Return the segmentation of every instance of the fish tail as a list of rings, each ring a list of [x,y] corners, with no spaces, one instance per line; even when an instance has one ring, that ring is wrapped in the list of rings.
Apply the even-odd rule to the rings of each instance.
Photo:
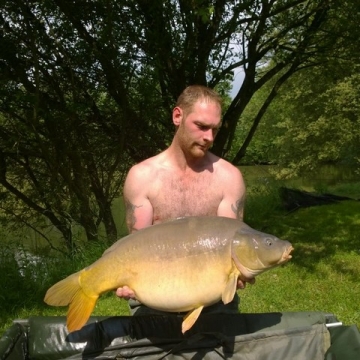
[[[81,329],[89,319],[92,312],[95,306],[98,296],[88,296],[81,288],[76,293],[73,299],[70,304],[67,315],[67,327],[70,332]]]
[[[45,296],[44,300],[48,305],[57,306],[66,306],[70,304],[77,291],[81,288],[80,285],[80,272],[77,272],[60,281],[51,287],[47,292]]]
[[[81,271],[71,275],[52,286],[46,293],[44,300],[48,305],[57,306],[65,306],[69,305],[67,316],[67,327],[70,332],[72,331],[79,330],[88,320],[95,306],[98,296],[96,295],[88,296],[83,290],[80,284],[80,279]]]

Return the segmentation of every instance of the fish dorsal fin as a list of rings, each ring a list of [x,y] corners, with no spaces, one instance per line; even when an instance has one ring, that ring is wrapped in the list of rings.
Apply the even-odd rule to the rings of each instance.
[[[232,301],[235,295],[237,287],[237,281],[240,274],[239,270],[236,267],[234,263],[233,262],[233,266],[228,278],[225,288],[222,294],[222,300],[224,304],[227,304]]]
[[[184,333],[190,329],[194,324],[198,318],[204,306],[200,306],[190,311],[185,315],[182,325],[182,333]]]

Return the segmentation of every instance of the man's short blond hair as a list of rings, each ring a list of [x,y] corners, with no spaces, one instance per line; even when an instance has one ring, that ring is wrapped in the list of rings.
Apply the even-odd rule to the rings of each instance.
[[[211,89],[205,86],[199,85],[191,85],[187,87],[183,91],[178,98],[175,106],[181,108],[184,113],[184,118],[191,112],[194,105],[198,100],[204,100],[208,102],[213,102],[219,105],[221,110],[222,104],[222,100],[218,93]]]

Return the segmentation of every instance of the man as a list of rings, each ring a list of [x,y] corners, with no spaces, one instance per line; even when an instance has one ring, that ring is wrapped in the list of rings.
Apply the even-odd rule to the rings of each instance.
[[[242,219],[244,206],[245,192],[245,185],[240,171],[231,164],[208,151],[212,145],[221,124],[221,99],[217,93],[204,86],[193,85],[186,88],[179,97],[172,113],[172,118],[176,131],[172,142],[168,149],[132,167],[127,176],[124,187],[124,197],[126,205],[126,219],[129,232],[137,231],[151,225],[187,216],[221,216]],[[119,297],[130,298],[135,298],[134,292],[126,286],[118,289],[116,293]],[[233,311],[237,311],[238,305],[238,297],[235,302],[228,306]],[[246,279],[239,279],[237,288],[244,288]]]

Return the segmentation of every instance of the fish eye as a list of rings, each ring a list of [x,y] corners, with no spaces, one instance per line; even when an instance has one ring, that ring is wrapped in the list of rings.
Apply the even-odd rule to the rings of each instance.
[[[272,240],[270,238],[266,238],[265,240],[267,245],[270,246],[272,245]]]

